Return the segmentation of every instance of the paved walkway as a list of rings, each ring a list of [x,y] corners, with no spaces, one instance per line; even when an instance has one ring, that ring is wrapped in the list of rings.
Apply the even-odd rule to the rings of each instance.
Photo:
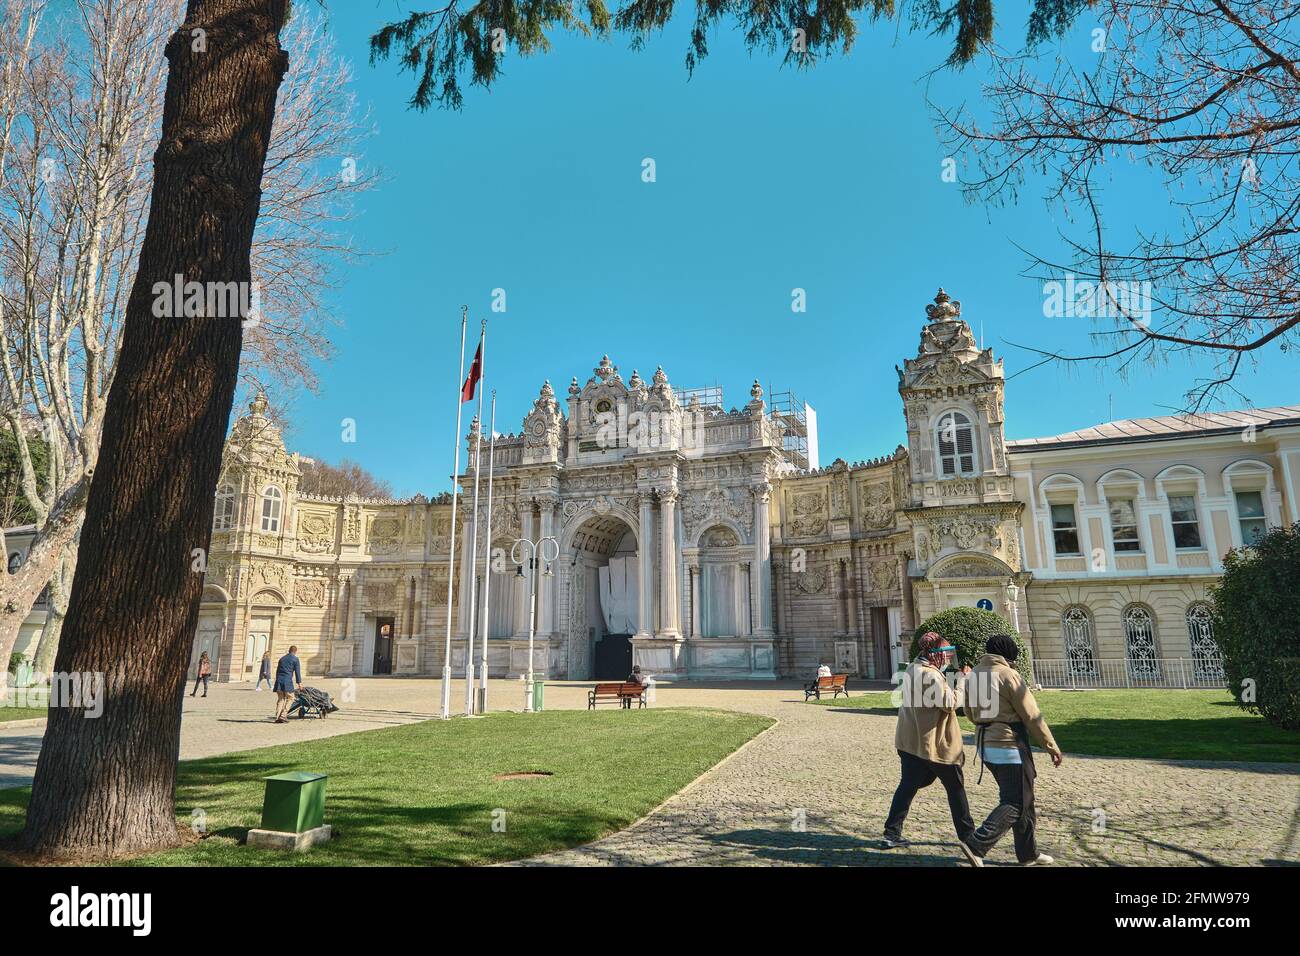
[[[770,714],[778,723],[639,823],[592,845],[533,860],[527,864],[721,864],[956,865],[946,801],[937,783],[917,796],[906,831],[915,845],[908,851],[881,851],[875,847],[897,778],[893,715],[804,704],[795,684],[690,683],[657,687],[655,706],[703,706]],[[1069,754],[1060,770],[1041,759],[1038,786],[1041,846],[1068,864],[1237,865],[1300,861],[1300,765],[1229,764],[1080,757]],[[410,722],[434,716],[440,703],[436,679],[359,679],[352,686],[356,698],[328,719],[270,723],[275,695],[243,685],[213,685],[208,699],[186,697],[181,756],[187,759]],[[0,729],[0,788],[30,783],[42,729]],[[585,707],[586,683],[547,684],[547,709]],[[493,709],[521,707],[522,689],[518,681],[493,681],[488,691]],[[977,821],[992,808],[996,791],[988,773],[980,787],[968,772],[967,786]],[[992,853],[989,864],[1014,862],[1009,838]],[[311,683],[341,697],[347,690],[340,680],[313,679]],[[464,710],[463,682],[452,684],[452,713]],[[1050,720],[1050,694],[1043,700]]]

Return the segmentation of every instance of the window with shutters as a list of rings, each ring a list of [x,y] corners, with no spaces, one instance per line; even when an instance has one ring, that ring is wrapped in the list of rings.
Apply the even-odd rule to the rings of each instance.
[[[970,419],[958,412],[948,412],[940,417],[937,428],[937,445],[939,454],[941,476],[975,475],[974,430]]]

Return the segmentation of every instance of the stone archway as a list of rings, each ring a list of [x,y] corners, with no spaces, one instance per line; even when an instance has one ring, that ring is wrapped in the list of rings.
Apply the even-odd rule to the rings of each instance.
[[[567,676],[571,679],[622,679],[631,663],[630,637],[635,630],[638,603],[628,603],[629,587],[639,603],[638,537],[629,519],[611,511],[588,516],[565,534],[561,562],[566,572],[566,590]],[[602,576],[607,579],[604,586],[606,597],[602,602]]]

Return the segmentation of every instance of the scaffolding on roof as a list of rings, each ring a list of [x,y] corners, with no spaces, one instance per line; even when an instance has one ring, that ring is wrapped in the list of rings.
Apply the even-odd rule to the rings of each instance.
[[[773,392],[769,384],[769,407],[771,419],[781,427],[783,452],[787,460],[795,467],[801,470],[808,470],[819,466],[815,460],[816,448],[815,420],[810,428],[810,408],[793,390]]]
[[[676,394],[679,403],[684,406],[690,405],[693,400],[698,400],[698,404],[705,409],[712,409],[725,410],[723,404],[723,388],[719,385],[677,389]]]

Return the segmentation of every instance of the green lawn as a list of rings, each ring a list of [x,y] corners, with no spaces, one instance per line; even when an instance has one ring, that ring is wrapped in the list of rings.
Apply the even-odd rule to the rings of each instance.
[[[47,714],[47,707],[39,708],[0,706],[0,726],[7,722],[37,718],[45,718]]]
[[[1300,762],[1300,733],[1284,730],[1240,709],[1226,690],[1094,690],[1082,691],[1042,690],[1035,695],[1057,741],[1065,753],[1159,759]],[[813,703],[821,706],[877,710],[886,715],[895,713],[889,692],[871,692],[833,701],[828,699]],[[963,727],[973,731],[973,726],[963,718]]]
[[[196,807],[205,811],[208,836],[196,845],[131,861],[134,865],[463,865],[504,861],[586,843],[632,823],[774,722],[766,717],[722,711],[677,708],[636,711],[553,711],[530,715],[502,713],[475,720],[431,721],[181,763],[177,802],[178,816],[187,826]],[[334,826],[336,839],[303,855],[241,846],[247,829],[259,825],[264,777],[292,769],[327,773],[326,822]],[[0,837],[20,829],[29,789],[0,791]],[[545,770],[554,776],[496,781],[495,774]],[[504,811],[504,832],[493,831],[494,810]]]

